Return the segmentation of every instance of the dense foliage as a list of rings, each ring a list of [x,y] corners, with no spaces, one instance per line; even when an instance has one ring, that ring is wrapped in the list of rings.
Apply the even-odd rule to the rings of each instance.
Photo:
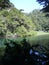
[[[38,30],[43,31],[49,31],[49,13],[43,13],[43,12],[39,10],[35,10],[28,15],[32,20],[32,23],[33,21],[36,27],[35,30],[40,31]]]
[[[7,7],[11,7],[11,4],[9,0],[0,0],[0,9],[7,8]]]
[[[19,36],[24,36],[31,33],[29,33],[30,31],[34,32],[32,31],[35,27],[34,23],[32,23],[32,20],[27,17],[27,16],[17,9],[13,7],[10,7],[12,8],[0,10],[0,35],[2,35],[1,38],[3,36],[4,38],[4,34],[6,36],[10,35],[9,36],[11,35],[11,37],[14,33],[16,37]],[[28,31],[29,31],[29,32],[28,33]],[[33,32],[33,34],[34,34],[34,33]]]
[[[2,7],[2,10],[0,10],[0,37],[7,38],[9,37],[9,38],[16,38],[21,36],[22,37],[23,36],[24,37],[33,35],[33,36],[36,35],[36,32],[35,31],[39,31],[40,30],[40,31],[49,31],[49,19],[48,16],[49,16],[49,13],[44,13],[39,11],[39,10],[34,10],[34,11],[28,14],[25,14],[22,12],[22,9],[21,10],[19,10],[15,8],[14,5],[12,3],[11,4],[9,0],[0,0],[0,3],[1,3],[0,5],[1,5],[0,7]],[[8,7],[6,6],[8,4],[8,6],[11,5],[11,7]],[[4,4],[2,2],[4,2]],[[27,17],[26,15],[28,15]],[[2,4],[2,5],[1,4]],[[2,5],[3,5],[3,6]],[[5,6],[4,5],[5,5]],[[4,7],[3,6],[4,6]],[[5,8],[4,8],[5,7]]]
[[[45,13],[38,11],[40,10],[35,10],[32,12],[28,14],[25,14],[19,10],[13,7],[10,7],[12,8],[0,10],[0,36],[3,37],[12,37],[10,38],[15,37],[16,38],[21,36],[25,37],[23,36],[27,36],[30,35],[28,36],[33,35],[33,36],[37,34],[36,33],[35,31],[40,31],[38,30],[43,31],[49,31],[49,20],[48,16],[49,18],[49,13]],[[27,16],[26,17],[26,15],[27,15]],[[14,35],[13,36],[13,34],[14,34]]]

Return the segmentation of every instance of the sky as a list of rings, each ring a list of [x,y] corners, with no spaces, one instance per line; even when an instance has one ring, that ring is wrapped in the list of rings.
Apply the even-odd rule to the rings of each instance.
[[[10,0],[15,6],[17,9],[23,9],[24,11],[24,12],[28,13],[34,10],[35,9],[41,9],[43,7],[37,2],[35,1],[37,0]]]

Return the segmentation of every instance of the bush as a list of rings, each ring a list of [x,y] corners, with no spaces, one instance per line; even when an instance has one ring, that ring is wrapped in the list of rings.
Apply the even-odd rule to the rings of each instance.
[[[2,12],[3,17],[7,17],[9,15],[8,11],[5,10],[3,11]]]

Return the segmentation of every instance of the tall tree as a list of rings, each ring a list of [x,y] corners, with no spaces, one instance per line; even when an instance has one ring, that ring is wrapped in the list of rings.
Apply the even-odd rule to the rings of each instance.
[[[0,8],[10,7],[11,5],[10,6],[10,1],[8,0],[0,0]]]
[[[49,12],[49,0],[37,0],[37,2],[38,2],[43,5],[44,5],[44,8],[42,10],[46,12]]]

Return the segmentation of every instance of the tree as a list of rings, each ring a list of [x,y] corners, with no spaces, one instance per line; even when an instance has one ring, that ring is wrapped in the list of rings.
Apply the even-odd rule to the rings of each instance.
[[[0,0],[0,8],[10,7],[11,5],[9,0]]]
[[[38,2],[42,5],[44,5],[44,8],[42,10],[46,12],[49,12],[49,0],[37,0],[37,2]]]
[[[40,11],[40,9],[39,11],[38,9],[33,11],[28,15],[29,17],[29,19],[30,17],[35,26],[34,30],[39,31],[47,31],[48,33],[49,29],[49,13],[45,13]]]

